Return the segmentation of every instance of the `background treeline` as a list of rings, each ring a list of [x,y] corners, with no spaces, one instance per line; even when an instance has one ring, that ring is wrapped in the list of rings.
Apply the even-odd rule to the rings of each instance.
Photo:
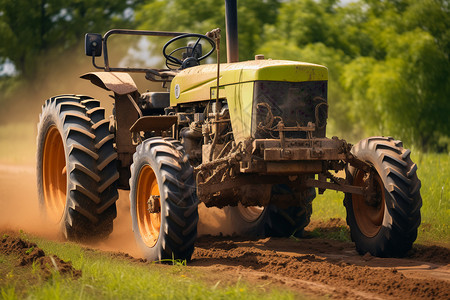
[[[328,67],[330,75],[329,90],[329,135],[335,134],[353,141],[367,135],[391,135],[403,140],[408,147],[414,146],[426,151],[448,152],[450,148],[450,2],[446,0],[365,0],[353,1],[321,0],[238,0],[240,60],[253,59],[255,54],[263,53],[267,58],[297,60],[322,64]],[[224,1],[200,0],[149,0],[145,1],[129,0],[0,0],[0,62],[3,67],[14,65],[16,72],[5,72],[0,79],[0,106],[7,105],[18,90],[41,88],[33,79],[45,76],[50,64],[60,61],[54,59],[76,49],[79,56],[63,63],[65,69],[88,59],[83,56],[82,42],[86,32],[104,32],[114,27],[160,30],[172,30],[203,33],[217,27],[224,29]],[[40,103],[43,99],[31,99]]]

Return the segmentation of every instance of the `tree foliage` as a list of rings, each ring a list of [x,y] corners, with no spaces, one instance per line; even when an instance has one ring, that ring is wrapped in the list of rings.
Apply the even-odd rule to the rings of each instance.
[[[393,135],[424,150],[450,151],[450,123],[447,118],[450,113],[450,5],[448,0],[362,0],[341,2],[337,0],[238,0],[239,40],[240,60],[252,59],[255,54],[262,53],[271,58],[297,60],[323,64],[329,68],[330,129],[333,133],[355,140],[366,135]],[[218,27],[223,29],[221,48],[225,50],[225,38],[224,1],[158,0],[109,0],[0,0],[0,64],[6,61],[12,62],[21,76],[33,76],[34,69],[41,59],[50,53],[63,53],[81,41],[86,32],[104,32],[113,27],[132,27],[149,30],[168,30],[203,33]]]
[[[287,58],[324,64],[329,67],[331,81],[338,80],[336,85],[330,84],[330,108],[335,127],[344,134],[357,128],[363,128],[365,134],[375,134],[394,135],[423,149],[443,149],[448,146],[439,142],[447,140],[450,133],[450,123],[448,117],[450,110],[450,62],[449,58],[450,32],[450,9],[448,0],[363,0],[342,5],[333,0],[295,0],[282,3],[276,24],[264,27],[271,37],[258,48],[273,58]],[[313,53],[308,49],[317,49]],[[335,108],[338,114],[332,114]]]
[[[129,26],[132,9],[136,5],[136,0],[112,0],[108,1],[92,0],[0,0],[0,38],[2,42],[0,48],[0,63],[6,62],[6,58],[13,63],[20,74],[25,77],[31,77],[39,60],[43,55],[48,55],[49,51],[60,53],[76,45],[82,40],[86,32],[104,31],[116,26]]]
[[[224,19],[225,6],[224,1],[218,1],[200,0],[193,2],[190,0],[155,0],[147,2],[136,11],[136,20],[139,24],[139,29],[205,33],[215,28],[222,28],[222,45],[225,45],[225,17]],[[265,39],[264,24],[274,24],[276,19],[281,0],[238,0],[238,7],[239,55],[241,60],[245,60],[253,58],[258,47]]]

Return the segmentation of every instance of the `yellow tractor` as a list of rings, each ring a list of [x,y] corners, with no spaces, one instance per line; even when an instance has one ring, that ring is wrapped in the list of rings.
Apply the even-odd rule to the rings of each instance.
[[[402,256],[410,249],[417,236],[421,209],[420,182],[416,174],[417,166],[410,160],[410,151],[403,148],[402,142],[389,137],[373,137],[362,140],[353,146],[338,137],[326,138],[328,69],[323,66],[301,62],[265,59],[261,54],[251,61],[238,61],[236,0],[226,1],[227,39],[227,63],[199,64],[214,53],[219,57],[220,30],[213,30],[206,35],[174,32],[111,30],[104,35],[87,33],[85,48],[95,67],[102,71],[85,74],[83,78],[112,93],[114,104],[113,116],[107,117],[99,101],[87,96],[61,95],[48,99],[43,106],[38,127],[37,175],[40,203],[47,218],[59,226],[65,237],[73,241],[107,237],[112,231],[116,211],[117,189],[129,189],[133,231],[137,242],[149,260],[190,259],[197,235],[198,205],[201,201],[208,207],[222,207],[231,220],[236,234],[247,236],[301,237],[312,213],[312,202],[318,192],[328,189],[344,192],[347,220],[356,249],[362,254],[369,253],[376,256]],[[163,49],[167,69],[110,67],[107,43],[111,35],[132,35],[169,38]],[[139,92],[130,72],[142,73],[150,81],[162,83],[165,92]],[[95,58],[103,55],[103,66],[98,66]],[[345,170],[345,179],[335,173]]]

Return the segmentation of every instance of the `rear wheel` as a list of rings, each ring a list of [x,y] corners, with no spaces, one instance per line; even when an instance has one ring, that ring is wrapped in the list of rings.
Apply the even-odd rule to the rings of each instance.
[[[115,203],[118,198],[115,182],[119,177],[116,167],[116,154],[113,148],[113,136],[108,129],[109,123],[104,117],[104,109],[100,107],[100,101],[84,96],[64,95],[48,99],[43,107],[38,126],[37,145],[37,179],[39,200],[43,213],[52,223],[57,224],[66,238],[75,240],[100,238],[109,235],[113,229],[113,220],[116,216],[116,208]]]
[[[420,210],[422,203],[420,192],[421,185],[416,173],[417,167],[410,159],[410,151],[402,147],[402,143],[391,138],[379,137],[372,137],[361,141],[352,148],[352,153],[358,158],[369,163],[373,166],[373,172],[368,174],[358,169],[350,167],[346,170],[348,178],[350,184],[363,187],[372,184],[372,195],[368,196],[347,194],[344,201],[347,211],[347,222],[350,228],[351,236],[359,253],[364,254],[368,252],[375,256],[387,257],[392,256],[404,256],[411,247],[417,236],[417,229],[421,222]]]
[[[146,140],[136,148],[136,152],[133,156],[133,164],[131,165],[130,192],[132,223],[136,240],[146,258],[152,261],[170,259],[190,259],[194,249],[194,244],[197,234],[198,212],[198,201],[196,197],[193,173],[193,169],[189,164],[187,156],[183,151],[183,147],[177,140],[155,137]]]
[[[244,207],[240,203],[235,207],[226,207],[225,211],[230,220],[233,227],[233,232],[239,235],[253,237],[262,237],[266,236],[281,237],[288,237],[292,235],[298,237],[302,237],[305,227],[309,224],[312,211],[312,201],[315,197],[315,188],[309,189],[307,196],[303,199],[299,199],[299,195],[286,185],[279,184],[273,186],[271,193],[273,198],[279,195],[291,195],[299,200],[299,205],[286,208],[281,208],[274,205],[270,205],[266,207],[260,207],[256,206]]]

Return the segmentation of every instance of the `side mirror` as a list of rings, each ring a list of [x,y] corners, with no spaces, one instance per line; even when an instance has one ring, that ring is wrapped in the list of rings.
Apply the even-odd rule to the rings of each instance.
[[[97,57],[102,55],[102,36],[101,34],[91,33],[87,33],[85,36],[85,54],[88,56],[97,56]]]

